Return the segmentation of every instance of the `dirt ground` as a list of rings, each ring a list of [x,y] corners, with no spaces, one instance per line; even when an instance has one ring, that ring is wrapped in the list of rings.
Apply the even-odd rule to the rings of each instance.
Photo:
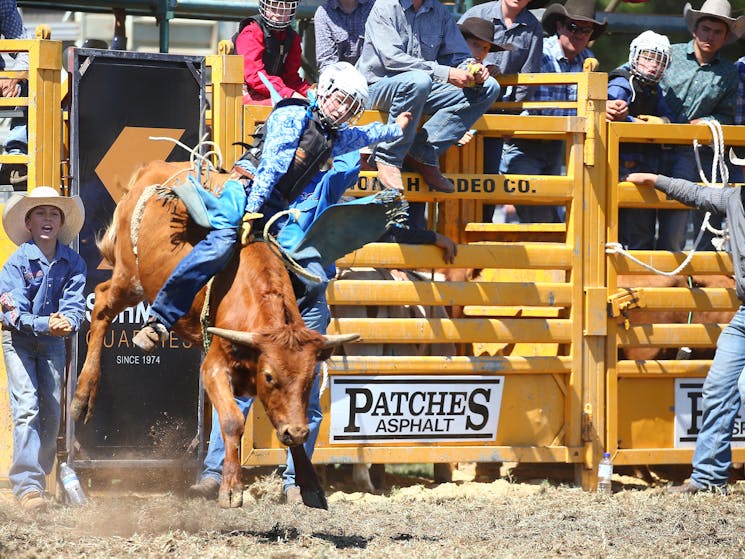
[[[142,557],[191,559],[236,557],[285,559],[306,558],[345,558],[616,557],[745,557],[745,484],[735,483],[729,495],[668,496],[662,486],[654,487],[638,479],[615,475],[613,496],[607,497],[539,479],[524,479],[514,476],[489,482],[469,481],[473,476],[457,472],[453,483],[436,484],[429,479],[386,473],[386,490],[378,495],[344,490],[344,482],[330,478],[326,482],[329,511],[280,504],[280,479],[275,475],[262,476],[246,487],[242,509],[222,510],[213,502],[186,499],[176,491],[164,494],[120,488],[92,491],[92,502],[80,509],[53,504],[48,511],[32,517],[22,512],[7,489],[0,492],[0,558],[97,558]]]

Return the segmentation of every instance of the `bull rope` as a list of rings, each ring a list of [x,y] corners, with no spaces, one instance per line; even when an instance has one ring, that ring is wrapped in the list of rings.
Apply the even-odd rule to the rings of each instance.
[[[133,252],[138,261],[138,242],[140,226],[144,213],[145,205],[157,191],[159,185],[150,185],[144,189],[137,202],[131,218],[130,232],[130,236]]]
[[[200,322],[202,337],[203,352],[206,354],[211,346],[211,335],[207,329],[210,325],[210,300],[213,283],[215,277],[213,276],[206,285],[205,292],[205,297],[200,316]]]
[[[724,137],[720,122],[714,120],[705,120],[700,123],[708,126],[712,136],[712,145],[714,153],[710,181],[706,176],[703,170],[699,154],[700,145],[697,139],[692,140],[695,158],[700,177],[706,187],[723,188],[728,185],[729,177],[729,171],[724,160]],[[710,225],[711,212],[706,212],[700,228],[692,248],[682,263],[675,269],[669,272],[660,270],[651,265],[640,260],[631,254],[618,242],[610,242],[606,244],[606,254],[620,254],[646,269],[659,275],[671,277],[678,275],[691,261],[706,230],[716,235],[717,239],[712,239],[712,243],[718,250],[722,250],[727,238],[726,230],[719,230]],[[718,170],[722,180],[721,184],[716,182]]]
[[[276,239],[269,232],[272,225],[281,217],[288,215],[293,219],[297,220],[301,212],[297,209],[289,209],[278,212],[267,221],[263,230],[263,238],[273,252],[282,259],[286,267],[294,273],[315,283],[321,283],[324,279],[306,271],[302,266],[289,255]]]

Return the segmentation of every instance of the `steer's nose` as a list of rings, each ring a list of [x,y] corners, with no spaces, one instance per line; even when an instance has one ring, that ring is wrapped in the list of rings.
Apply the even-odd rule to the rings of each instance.
[[[303,444],[308,439],[309,433],[309,429],[307,425],[283,425],[278,431],[278,437],[281,442],[287,446]]]

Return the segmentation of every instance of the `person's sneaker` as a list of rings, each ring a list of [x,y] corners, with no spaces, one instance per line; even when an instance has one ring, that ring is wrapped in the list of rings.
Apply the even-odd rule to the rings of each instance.
[[[284,503],[291,505],[296,505],[303,504],[302,496],[301,492],[300,487],[292,485],[287,488],[284,493]]]
[[[168,331],[166,327],[157,321],[148,321],[146,325],[132,338],[133,344],[145,352],[148,353],[152,352],[156,346],[160,344],[166,340],[168,336]]]
[[[42,492],[35,490],[33,490],[26,493],[19,499],[21,507],[24,511],[30,513],[43,512],[47,507],[47,503],[43,496]]]
[[[727,495],[727,486],[714,486],[700,487],[690,482],[688,482],[681,485],[669,487],[665,490],[667,494],[676,495],[690,494],[691,495],[699,493],[711,493],[723,495]]]
[[[216,500],[219,493],[220,483],[212,477],[204,477],[197,483],[189,487],[188,492],[188,496],[194,498],[201,498],[209,500]]]

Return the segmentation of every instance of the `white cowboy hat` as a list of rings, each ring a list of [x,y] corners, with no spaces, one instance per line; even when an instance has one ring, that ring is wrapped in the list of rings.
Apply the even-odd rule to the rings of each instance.
[[[85,214],[83,204],[79,196],[63,197],[54,188],[43,186],[32,189],[27,195],[15,194],[7,201],[3,214],[3,226],[7,236],[18,246],[31,239],[31,233],[26,227],[25,220],[29,211],[38,206],[47,205],[57,207],[64,214],[64,222],[58,234],[58,240],[63,244],[68,245],[79,232],[82,227]]]
[[[742,16],[736,19],[731,17],[731,8],[730,3],[726,0],[706,0],[702,5],[700,10],[693,10],[690,3],[686,3],[683,11],[685,20],[688,27],[689,31],[693,32],[699,20],[703,18],[712,18],[721,21],[729,27],[729,32],[726,43],[733,42],[742,36],[745,29],[745,17]]]

